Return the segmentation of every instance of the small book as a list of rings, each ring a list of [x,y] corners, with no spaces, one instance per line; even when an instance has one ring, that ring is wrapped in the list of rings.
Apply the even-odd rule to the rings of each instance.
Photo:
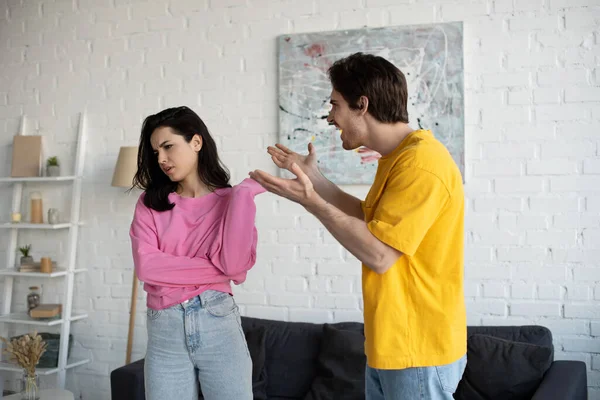
[[[62,309],[62,304],[40,304],[40,305],[30,310],[29,313],[31,318],[51,318],[56,317],[61,315]]]
[[[42,136],[16,135],[13,140],[11,177],[40,177],[42,164]]]
[[[18,269],[19,272],[41,272],[41,270],[39,266],[31,265],[20,265]]]

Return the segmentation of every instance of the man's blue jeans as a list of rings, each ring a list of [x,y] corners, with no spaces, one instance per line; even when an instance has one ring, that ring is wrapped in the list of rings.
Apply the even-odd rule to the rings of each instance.
[[[427,367],[410,368],[399,370],[389,370],[375,369],[367,366],[365,375],[366,391],[366,400],[451,400],[466,367],[466,355],[457,361],[447,365]]]

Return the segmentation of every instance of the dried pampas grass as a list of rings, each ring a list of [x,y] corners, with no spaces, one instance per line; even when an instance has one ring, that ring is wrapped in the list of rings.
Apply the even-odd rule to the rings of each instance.
[[[36,333],[38,332],[33,332],[33,334],[27,334],[10,341],[0,336],[0,340],[6,345],[4,352],[10,355],[12,361],[16,361],[16,363],[26,371],[29,376],[35,375],[36,367],[41,357],[45,352],[47,347],[47,343],[43,341],[41,336]]]

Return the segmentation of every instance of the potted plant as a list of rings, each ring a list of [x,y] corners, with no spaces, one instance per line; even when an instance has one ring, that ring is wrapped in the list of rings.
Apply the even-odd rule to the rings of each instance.
[[[19,251],[21,252],[22,256],[20,260],[20,265],[31,265],[35,262],[34,261],[32,256],[30,256],[31,245],[25,245],[27,246],[19,247]]]
[[[34,400],[39,399],[39,378],[36,372],[36,367],[41,357],[46,352],[47,344],[43,341],[41,336],[35,332],[32,334],[27,334],[18,338],[14,338],[10,341],[2,337],[0,339],[6,346],[4,352],[10,355],[11,361],[16,363],[19,367],[23,368],[22,393],[22,399]]]
[[[60,168],[58,160],[59,159],[55,156],[47,158],[47,176],[54,177],[61,175],[60,174]]]

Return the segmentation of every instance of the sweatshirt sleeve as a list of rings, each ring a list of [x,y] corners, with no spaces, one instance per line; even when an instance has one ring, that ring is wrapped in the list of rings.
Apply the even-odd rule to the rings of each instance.
[[[133,219],[130,230],[133,257],[136,274],[140,281],[153,285],[179,287],[203,284],[245,280],[245,274],[234,274],[228,275],[217,269],[211,261],[205,258],[197,257],[175,256],[161,251],[159,247],[156,227],[151,212],[144,204],[142,195],[137,202]]]
[[[236,275],[249,270],[255,264],[258,235],[255,225],[256,207],[254,200],[255,196],[266,191],[260,184],[252,179],[248,178],[235,186],[230,191],[224,213],[220,222],[217,239],[211,249],[209,257],[213,264],[227,275]]]

